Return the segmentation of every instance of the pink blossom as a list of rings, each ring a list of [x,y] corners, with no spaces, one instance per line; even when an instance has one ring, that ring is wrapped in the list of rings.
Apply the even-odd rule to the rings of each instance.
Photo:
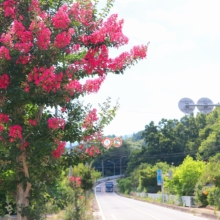
[[[98,92],[103,81],[105,80],[105,76],[101,76],[103,77],[100,77],[96,79],[92,79],[86,80],[86,82],[83,86],[83,91],[88,92],[86,93]]]
[[[10,54],[8,48],[4,47],[6,46],[1,46],[0,49],[0,59],[3,59],[4,58],[8,60],[11,60]]]
[[[75,186],[80,186],[81,184],[81,177],[77,177],[72,176],[68,178],[70,179],[69,180],[73,183],[77,185]]]
[[[9,84],[9,76],[6,74],[2,74],[4,75],[0,76],[0,89],[5,89],[6,90]]]
[[[7,123],[9,120],[9,116],[3,113],[0,113],[0,123]]]
[[[40,12],[40,2],[37,0],[32,0],[29,8],[29,11]]]
[[[0,132],[4,131],[4,126],[0,124]]]
[[[11,33],[3,33],[0,38],[0,42],[1,42],[5,45],[10,47],[14,47],[12,46],[14,45],[12,41],[13,41],[13,37]]]
[[[91,24],[93,17],[93,7],[91,3],[88,3],[80,4],[77,2],[73,4],[69,11],[69,17],[74,18],[72,19],[78,22],[87,27],[88,26]]]
[[[132,58],[135,59],[141,58],[142,59],[146,57],[147,47],[143,45],[139,46],[135,46],[131,49],[130,53]]]
[[[36,120],[29,119],[28,122],[30,125],[35,126],[36,126],[37,122]]]
[[[108,50],[106,46],[104,45],[103,45],[98,48],[90,49],[88,50],[86,55],[85,55],[84,59],[81,60],[80,63],[83,69],[89,74],[96,72],[101,76],[104,74],[106,69],[107,69],[108,55]]]
[[[54,93],[60,88],[63,76],[63,74],[61,71],[59,74],[55,74],[54,72],[54,68],[52,65],[50,68],[46,68],[44,67],[38,68],[34,67],[34,69],[28,75],[28,82],[34,82],[36,86],[38,86],[42,87],[43,90],[48,92],[53,91]]]
[[[70,20],[67,13],[68,11],[68,6],[65,4],[59,8],[57,12],[52,19],[52,22],[55,28],[58,29],[64,29],[68,28],[69,25],[71,21]]]
[[[74,92],[80,92],[78,93],[82,92],[82,86],[78,80],[70,80],[70,82],[66,85],[65,86],[65,90],[68,91],[71,96],[74,95]]]
[[[101,153],[100,152],[100,151],[98,147],[92,146],[88,148],[87,147],[85,152],[91,157],[95,156]]]
[[[22,23],[17,20],[14,20],[12,27],[12,34],[14,33],[17,38],[17,42],[14,44],[14,48],[24,53],[28,53],[33,45],[33,39],[32,32],[28,30],[26,30]]]
[[[15,126],[11,126],[9,129],[9,136],[12,137],[10,140],[12,142],[17,138],[22,139],[22,127],[19,125],[13,125]]]
[[[5,0],[3,3],[4,13],[5,11],[5,17],[9,17],[14,18],[15,16],[15,9],[16,1],[14,0]]]
[[[66,107],[62,107],[61,110],[62,114],[63,113],[66,111]]]
[[[49,118],[48,121],[48,127],[53,130],[61,128],[64,130],[65,122],[65,120],[61,118]]]
[[[101,131],[98,132],[95,132],[92,134],[86,136],[82,138],[82,140],[88,142],[92,142],[96,141],[101,142],[103,138],[102,139],[103,135]]]
[[[73,33],[72,28],[70,32],[67,32],[65,31],[59,34],[57,34],[56,38],[55,36],[54,46],[58,48],[62,48],[70,44],[70,43]]]
[[[93,32],[91,35],[84,35],[81,37],[81,41],[86,45],[90,43],[95,44],[97,44],[105,42],[106,40],[111,43],[115,46],[120,46],[124,45],[128,43],[128,38],[122,33],[122,29],[124,21],[122,20],[117,21],[118,17],[118,15],[116,14],[114,14],[110,16],[105,22],[101,23],[101,27]]]
[[[50,44],[51,31],[50,30],[42,20],[37,20],[39,21],[32,21],[31,26],[30,24],[29,30],[30,30],[36,34],[36,38],[37,40],[36,44],[39,48],[43,50],[47,50]]]
[[[28,55],[24,55],[19,57],[16,61],[16,64],[20,64],[24,65],[28,63],[29,62],[31,57],[29,53]]]
[[[98,120],[97,113],[96,114],[97,110],[95,109],[93,109],[93,110],[89,112],[89,113],[86,117],[84,122],[82,126],[84,128],[90,128],[92,127],[94,122]]]
[[[66,142],[58,142],[56,141],[54,142],[58,144],[56,149],[52,151],[53,156],[56,160],[57,159],[65,152],[65,148]]]

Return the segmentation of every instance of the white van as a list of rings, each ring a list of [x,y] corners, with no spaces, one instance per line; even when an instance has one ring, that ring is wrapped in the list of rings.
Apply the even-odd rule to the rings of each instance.
[[[96,186],[96,192],[101,192],[101,186]]]

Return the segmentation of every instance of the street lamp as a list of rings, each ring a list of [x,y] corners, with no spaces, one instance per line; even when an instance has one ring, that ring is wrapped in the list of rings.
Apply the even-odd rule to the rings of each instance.
[[[126,157],[128,156],[122,156],[120,159],[120,175],[122,175],[122,165],[121,167],[122,158]]]
[[[113,163],[114,167],[114,177],[115,175],[115,162],[109,160],[107,161]]]

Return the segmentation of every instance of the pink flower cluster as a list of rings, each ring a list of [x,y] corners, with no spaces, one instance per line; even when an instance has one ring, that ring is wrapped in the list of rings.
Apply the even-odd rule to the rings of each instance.
[[[36,126],[37,122],[36,120],[30,119],[29,118],[28,122],[30,125],[35,126]]]
[[[124,52],[114,59],[111,59],[110,57],[109,61],[108,68],[112,70],[113,71],[121,70],[122,69],[126,67],[126,64],[131,63],[132,59],[131,61],[130,54],[128,52]]]
[[[45,23],[40,19],[36,21],[32,21],[32,22],[29,29],[35,34],[37,42],[36,43],[37,46],[42,50],[47,50],[49,48],[50,42],[51,33],[50,29],[46,27]]]
[[[140,46],[135,46],[128,52],[121,53],[119,56],[113,59],[112,58],[108,58],[108,51],[107,46],[103,45],[98,48],[88,50],[87,53],[84,58],[80,61],[75,62],[74,65],[71,65],[70,70],[75,70],[72,72],[83,69],[89,74],[97,73],[101,76],[107,71],[105,70],[115,71],[119,71],[124,69],[129,65],[130,65],[135,61],[133,60],[142,59],[146,57],[147,47],[142,45]]]
[[[17,20],[14,20],[11,31],[11,35],[15,36],[17,37],[17,41],[14,45],[14,48],[25,54],[29,52],[31,47],[33,46],[33,42],[32,44],[33,39],[32,32],[28,30],[26,30],[22,23]]]
[[[0,132],[3,132],[5,128],[4,127],[1,123],[0,125]],[[0,137],[1,137],[1,136],[0,135]]]
[[[86,55],[82,61],[81,62],[82,66],[83,64],[83,69],[85,69],[88,74],[91,74],[95,72],[102,76],[107,68],[108,56],[108,48],[104,45],[103,45],[98,48],[90,49],[89,49]]]
[[[69,180],[73,183],[77,185],[75,186],[80,186],[81,184],[81,177],[77,177],[72,176],[68,178],[70,179]]]
[[[69,25],[71,21],[70,20],[67,13],[68,13],[68,7],[65,3],[63,6],[61,6],[55,15],[52,19],[53,26],[57,29],[64,29],[68,28]]]
[[[52,154],[55,159],[57,159],[65,152],[65,148],[66,142],[61,142],[55,141],[56,145],[57,143],[58,145],[56,149],[52,151]]]
[[[109,58],[108,68],[113,71],[121,70],[127,66],[128,65],[133,64],[131,63],[135,61],[133,60],[142,59],[146,57],[147,47],[142,45],[143,46],[135,46],[130,50],[130,54],[129,52],[125,52],[121,54],[117,57],[114,59]]]
[[[94,122],[98,120],[97,114],[97,110],[95,109],[93,109],[93,110],[89,112],[89,113],[86,117],[84,122],[82,126],[84,128],[90,128],[92,127]]]
[[[0,113],[0,123],[7,123],[9,120],[9,116],[3,113]]]
[[[75,92],[97,92],[105,77],[94,80],[88,80],[84,86],[75,80],[74,75],[77,71],[85,72],[90,75],[95,73],[102,77],[108,71],[121,71],[138,59],[142,59],[146,57],[146,46],[135,47],[128,53],[123,53],[114,59],[109,58],[109,52],[106,43],[111,46],[116,47],[126,44],[129,40],[122,32],[123,20],[118,20],[117,14],[113,14],[105,21],[98,21],[94,20],[93,15],[94,9],[92,1],[84,1],[76,2],[69,6],[65,4],[60,7],[52,18],[49,14],[41,9],[39,0],[32,0],[30,4],[28,12],[31,18],[30,27],[24,25],[24,18],[17,14],[20,2],[13,0],[3,0],[3,9],[6,17],[14,18],[13,22],[11,22],[11,26],[0,37],[0,59],[11,60],[13,50],[20,52],[15,63],[25,65],[31,63],[36,59],[31,54],[29,50],[34,49],[46,50],[50,48],[54,50],[54,46],[58,49],[64,49],[66,54],[78,52],[82,43],[89,46],[85,56],[82,59],[75,62],[68,67],[64,78],[62,72],[56,74],[55,67],[41,67],[36,65],[28,75],[28,82],[23,82],[23,87],[25,92],[29,92],[30,88],[34,88],[29,83],[33,82],[37,87],[41,87],[44,91],[56,93],[63,83],[63,88],[67,90],[71,97]],[[6,73],[0,76],[0,89],[7,89],[9,82],[9,77]],[[75,23],[81,27],[83,33],[88,33],[78,37],[76,41],[74,37],[75,32],[73,25]],[[97,47],[90,47],[90,44],[95,44]],[[56,35],[52,38],[52,32]],[[51,39],[55,40],[51,43]]]
[[[58,48],[63,48],[70,44],[73,33],[74,35],[74,30],[75,29],[71,28],[67,31],[69,32],[64,31],[56,36],[54,42],[54,46]]]
[[[131,49],[130,54],[133,59],[137,59],[141,58],[142,59],[146,57],[147,47],[143,45],[139,46],[135,46]]]
[[[68,91],[71,96],[75,95],[74,94],[74,92],[78,92],[81,93],[82,91],[82,86],[78,80],[70,80],[70,82],[66,85],[65,86],[65,90]]]
[[[90,142],[95,141],[101,142],[102,141],[102,137],[103,135],[101,131],[100,132],[96,132],[90,135],[84,137],[82,140],[86,142]]]
[[[59,129],[60,128],[64,129],[65,124],[65,120],[61,118],[49,118],[48,121],[48,127],[53,130]]]
[[[0,59],[4,59],[4,58],[8,60],[11,60],[10,54],[8,48],[4,47],[6,46],[1,46],[0,49]]]
[[[19,125],[13,125],[15,126],[11,126],[9,129],[9,135],[11,138],[10,137],[10,142],[14,142],[15,140],[15,139],[19,138],[17,139],[22,139],[22,127]]]
[[[98,147],[92,146],[88,148],[87,147],[85,152],[91,157],[95,156],[101,153],[100,152],[100,151]]]
[[[9,84],[9,76],[6,74],[2,74],[4,75],[0,76],[0,89],[5,89],[6,90]]]
[[[108,18],[106,22],[102,23],[100,28],[95,31],[90,35],[83,35],[81,39],[84,44],[88,44],[91,43],[96,44],[105,42],[107,40],[114,44],[115,45],[120,46],[128,43],[128,39],[122,32],[122,28],[124,21],[122,20],[117,21],[118,17],[118,15],[117,14],[113,14]]]
[[[52,91],[55,92],[59,89],[63,78],[63,74],[61,71],[59,74],[55,74],[54,72],[54,68],[52,65],[50,68],[46,68],[44,67],[38,68],[34,67],[33,71],[28,74],[28,82],[34,82],[36,86],[41,86],[43,90],[47,91],[48,92]]]
[[[83,91],[88,92],[86,93],[98,92],[102,83],[105,79],[105,76],[101,76],[103,77],[100,77],[96,79],[92,79],[86,80],[85,84],[83,86]]]
[[[16,64],[20,64],[24,65],[28,63],[31,59],[31,55],[29,54],[27,55],[22,55],[16,60]]]
[[[9,120],[9,116],[3,113],[0,113],[0,132],[4,131],[4,127],[3,124],[8,122]]]
[[[86,3],[86,1],[84,1],[84,4],[80,4],[77,2],[73,4],[69,11],[69,17],[76,21],[87,27],[92,24],[91,23],[93,18],[93,8],[92,3]]]
[[[4,13],[5,11],[5,17],[9,17],[14,18],[15,16],[15,7],[16,1],[14,0],[5,0],[3,3]]]

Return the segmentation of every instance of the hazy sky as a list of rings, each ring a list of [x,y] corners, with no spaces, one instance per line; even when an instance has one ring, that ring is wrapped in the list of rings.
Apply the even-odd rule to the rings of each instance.
[[[124,34],[129,38],[129,42],[128,46],[123,47],[120,51],[130,50],[133,45],[146,44],[150,41],[147,59],[141,61],[130,69],[126,71],[124,75],[108,75],[100,90],[97,94],[89,95],[85,100],[95,105],[104,102],[107,97],[111,97],[113,101],[119,98],[120,108],[114,120],[105,130],[105,135],[112,134],[121,135],[132,134],[144,129],[149,122],[153,121],[157,124],[162,118],[171,119],[179,119],[185,115],[178,108],[178,103],[181,98],[186,97],[191,98],[196,103],[200,98],[205,97],[209,98],[215,103],[220,102],[219,86],[220,84],[220,27],[219,23],[220,19],[220,15],[219,11],[220,5],[220,0],[152,0],[116,0],[111,13],[118,13],[120,18],[124,18]],[[110,55],[115,56],[118,51],[112,51]]]

